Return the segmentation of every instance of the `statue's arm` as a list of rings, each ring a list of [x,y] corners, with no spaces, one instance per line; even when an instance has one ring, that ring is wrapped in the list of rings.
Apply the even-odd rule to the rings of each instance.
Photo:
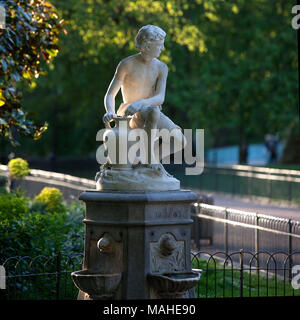
[[[159,106],[163,104],[165,98],[166,86],[167,79],[168,73],[168,69],[166,65],[164,64],[162,64],[161,70],[159,74],[157,82],[156,87],[155,95],[152,97],[144,100],[144,104],[147,106]]]
[[[121,61],[117,67],[113,78],[109,86],[104,98],[104,105],[107,112],[104,116],[103,119],[104,122],[110,121],[115,114],[115,98],[120,89],[124,79],[126,72],[126,68],[124,64],[125,63]]]

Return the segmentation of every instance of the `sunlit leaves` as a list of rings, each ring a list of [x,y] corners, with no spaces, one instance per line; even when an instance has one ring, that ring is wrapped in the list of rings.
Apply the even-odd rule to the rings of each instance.
[[[239,9],[237,5],[233,5],[232,8],[232,12],[236,14],[240,13],[239,12]]]
[[[40,117],[41,121],[49,120],[49,134],[40,142],[45,153],[56,148],[58,153],[92,154],[96,148],[95,141],[91,139],[103,124],[101,120],[104,112],[103,98],[118,63],[122,59],[137,52],[134,46],[136,34],[139,28],[146,24],[156,24],[166,31],[165,49],[159,58],[168,65],[169,70],[166,97],[163,110],[177,124],[183,127],[206,128],[206,144],[211,134],[214,143],[237,143],[239,127],[247,132],[249,139],[261,139],[266,131],[283,130],[294,116],[293,105],[296,105],[297,67],[296,33],[290,27],[290,10],[286,0],[194,0],[162,0],[158,1],[138,0],[70,0],[66,1],[52,0],[65,20],[68,36],[62,36],[60,44],[63,49],[55,60],[51,59],[48,65],[49,72],[47,76],[39,80],[37,90],[30,90],[27,101],[33,111]],[[218,131],[229,130],[229,135],[219,135]],[[119,94],[116,104],[117,109],[121,100]],[[78,145],[74,149],[74,139]],[[50,56],[50,52],[43,50]]]
[[[36,131],[40,135],[44,132],[46,127],[36,124],[32,121],[27,119],[26,113],[23,112],[21,102],[21,94],[16,88],[18,82],[27,82],[32,89],[32,79],[36,79],[43,71],[41,68],[41,60],[43,58],[48,63],[56,56],[60,48],[57,44],[59,32],[63,27],[63,21],[58,19],[58,15],[54,6],[43,0],[36,0],[32,1],[20,0],[17,2],[12,0],[8,0],[4,3],[7,15],[7,20],[6,27],[2,32],[0,39],[0,75],[2,80],[0,83],[1,96],[0,97],[0,116],[2,120],[0,124],[0,136],[8,137],[16,145],[16,138],[19,134],[28,135],[35,138]]]
[[[34,134],[34,140],[39,140],[42,136],[43,132],[45,132],[48,128],[48,123],[46,122],[43,126],[36,130]]]
[[[177,43],[181,45],[185,45],[187,46],[189,50],[193,51],[197,49],[198,52],[201,53],[206,51],[206,49],[203,35],[197,26],[193,25],[185,25],[180,31],[176,29],[176,38],[175,38]]]

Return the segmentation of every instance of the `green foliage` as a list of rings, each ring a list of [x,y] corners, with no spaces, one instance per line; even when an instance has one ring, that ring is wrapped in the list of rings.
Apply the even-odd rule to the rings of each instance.
[[[46,187],[44,187],[40,194],[35,197],[34,200],[34,205],[36,206],[40,206],[40,209],[44,207],[46,211],[51,212],[59,213],[64,212],[66,208],[65,207],[63,203],[63,196],[60,190],[56,188]]]
[[[83,248],[83,228],[82,221],[84,209],[82,205],[78,203],[74,203],[66,208],[65,210],[56,212],[51,210],[43,212],[34,209],[32,202],[29,198],[24,198],[21,193],[13,193],[9,194],[0,194],[0,244],[2,257],[21,256],[25,255],[36,256],[40,254],[52,256],[59,251],[66,253],[75,252],[82,252]]]
[[[94,155],[98,145],[94,138],[98,130],[104,127],[101,119],[105,111],[102,101],[118,62],[125,57],[136,53],[134,46],[136,33],[140,27],[146,24],[154,24],[163,28],[167,33],[165,48],[160,59],[168,64],[169,70],[166,99],[162,110],[183,128],[205,128],[206,146],[240,142],[239,137],[254,141],[261,141],[265,133],[277,131],[281,134],[290,122],[297,116],[297,45],[296,32],[290,26],[291,15],[290,10],[295,1],[279,0],[275,1],[263,0],[230,0],[226,1],[204,0],[194,1],[180,0],[148,1],[142,0],[134,1],[74,0],[65,2],[53,0],[61,16],[65,18],[68,34],[61,37],[60,44],[63,49],[58,57],[51,63],[48,76],[40,80],[36,88],[31,88],[26,95],[26,100],[31,111],[39,115],[39,121],[49,121],[49,129],[43,139],[34,144],[30,141],[24,141],[24,146],[32,153],[47,155],[52,151],[60,155]],[[121,102],[118,96],[116,106]]]
[[[1,220],[6,220],[4,219],[12,218],[16,220],[18,219],[28,212],[29,198],[24,198],[19,193],[19,195],[12,193],[13,194],[7,193],[9,194],[0,194],[0,212]]]
[[[16,159],[11,159],[8,164],[9,170],[10,175],[15,178],[22,178],[26,176],[30,173],[29,165],[27,161],[21,158],[14,158]]]
[[[22,94],[18,87],[18,83],[24,82],[28,85],[32,85],[32,79],[38,78],[40,74],[46,73],[42,66],[42,57],[48,64],[52,58],[56,56],[59,49],[57,42],[59,33],[62,28],[62,21],[60,21],[55,7],[48,2],[43,0],[21,0],[17,1],[11,0],[7,0],[2,3],[6,12],[6,28],[0,30],[0,57],[1,61],[0,66],[0,136],[4,137],[10,140],[14,145],[18,144],[18,134],[29,136],[35,139],[39,139],[41,135],[47,128],[47,123],[39,124],[28,118],[28,114],[23,111],[21,101]]]

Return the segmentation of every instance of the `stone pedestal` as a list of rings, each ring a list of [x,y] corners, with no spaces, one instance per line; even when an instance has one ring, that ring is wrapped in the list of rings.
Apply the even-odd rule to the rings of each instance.
[[[83,192],[79,199],[86,203],[85,232],[85,242],[83,270],[72,275],[75,284],[87,293],[85,286],[93,287],[88,294],[80,291],[78,299],[140,299],[193,297],[193,287],[199,279],[191,270],[190,245],[192,219],[190,215],[190,205],[197,200],[197,196],[189,190],[154,192],[120,192],[96,191],[92,190]]]

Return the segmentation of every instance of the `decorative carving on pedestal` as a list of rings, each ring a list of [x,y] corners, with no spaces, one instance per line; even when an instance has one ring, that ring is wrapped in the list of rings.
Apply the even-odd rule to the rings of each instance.
[[[160,236],[158,241],[150,243],[150,251],[151,273],[147,276],[150,286],[149,290],[150,298],[155,299],[165,298],[170,299],[189,298],[189,290],[195,286],[199,280],[201,275],[199,272],[187,271],[186,266],[185,241],[176,240],[175,236],[171,233],[166,233]]]
[[[170,233],[166,233],[160,237],[159,241],[150,243],[150,251],[151,273],[158,273],[182,271],[186,269],[185,262],[185,246],[184,241],[177,241],[174,235]]]

